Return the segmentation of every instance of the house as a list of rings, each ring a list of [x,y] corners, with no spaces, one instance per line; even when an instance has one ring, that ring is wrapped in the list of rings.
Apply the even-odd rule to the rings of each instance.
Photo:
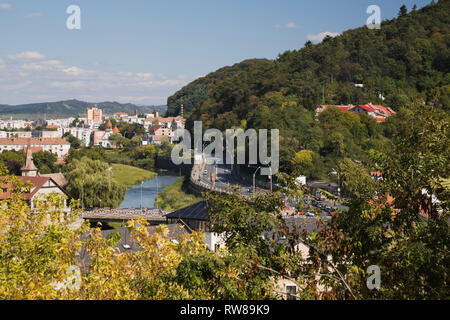
[[[390,116],[395,114],[395,113],[391,108],[382,106],[380,105],[374,105],[370,103],[366,105],[359,105],[351,110],[350,111],[357,114],[361,113],[365,113],[370,116],[374,118],[378,122],[383,122]]]
[[[352,105],[322,105],[317,108],[315,112],[316,112],[316,117],[321,113],[326,110],[330,108],[337,108],[341,110],[342,111],[349,111],[353,109],[355,107]]]
[[[64,188],[67,186],[68,182],[62,173],[42,174],[38,173],[38,169],[34,164],[32,155],[36,152],[41,151],[35,148],[27,147],[26,150],[26,158],[25,165],[21,168],[22,176],[29,177],[41,177],[50,178],[62,188]]]
[[[28,146],[42,148],[43,151],[51,152],[57,155],[59,159],[64,159],[69,152],[70,148],[70,143],[66,140],[62,138],[0,138],[0,152],[12,150],[18,151],[25,150]]]
[[[189,231],[193,231],[202,232],[205,234],[205,243],[211,251],[216,251],[222,247],[224,247],[224,242],[222,238],[217,234],[210,231],[210,220],[208,212],[206,206],[206,202],[199,202],[192,205],[181,209],[177,211],[167,214],[166,217],[168,224],[173,224],[180,223],[186,226]]]
[[[104,148],[115,148],[117,147],[113,141],[110,141],[110,137],[114,134],[116,134],[120,133],[120,130],[116,127],[112,128],[112,122],[109,120],[107,123],[107,127],[106,131],[95,131],[94,134],[94,145],[98,146],[99,145],[103,147]]]
[[[49,177],[31,176],[20,176],[15,178],[24,183],[29,183],[32,185],[29,191],[23,193],[23,198],[27,203],[30,207],[32,211],[36,209],[36,201],[45,199],[45,197],[52,193],[56,193],[61,195],[67,197],[64,201],[63,206],[64,210],[69,210],[67,203],[67,201],[70,197],[63,188],[56,183],[53,179]],[[12,190],[15,186],[15,183],[9,180],[10,177],[0,177],[0,184],[1,188],[0,193],[0,200],[9,200],[12,195]]]
[[[391,108],[378,105],[374,105],[370,103],[366,105],[359,105],[355,106],[350,104],[351,105],[322,105],[316,109],[316,118],[321,113],[326,110],[332,107],[337,108],[345,112],[351,112],[357,114],[364,113],[374,118],[378,122],[383,122],[389,117],[395,113]]]
[[[118,113],[114,113],[113,118],[118,121],[127,121],[127,119],[129,115],[127,113],[121,112],[116,112]]]
[[[166,127],[162,125],[159,125],[150,129],[150,134],[152,135],[163,136],[168,137],[169,141],[173,136],[173,131],[168,127]]]
[[[378,172],[370,172],[370,175],[372,179],[376,181],[381,180],[383,180],[382,176],[382,172],[376,171]]]
[[[164,126],[173,130],[176,130],[172,127],[175,125],[177,129],[183,129],[184,127],[185,120],[183,117],[179,116],[177,117],[165,117],[167,118],[159,117],[149,117],[144,120],[144,126],[147,130],[155,124]]]

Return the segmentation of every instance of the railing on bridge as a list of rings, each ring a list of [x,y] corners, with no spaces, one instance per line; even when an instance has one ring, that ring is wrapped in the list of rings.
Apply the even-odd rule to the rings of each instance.
[[[171,212],[170,210],[154,209],[94,209],[94,210],[83,212],[82,218],[88,220],[134,220],[142,218],[142,219],[156,221],[162,221],[166,219],[164,216]]]

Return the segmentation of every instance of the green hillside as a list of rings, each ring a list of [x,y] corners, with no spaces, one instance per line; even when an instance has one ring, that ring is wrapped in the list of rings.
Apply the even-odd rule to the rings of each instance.
[[[321,103],[382,103],[390,106],[396,110],[414,100],[421,99],[446,108],[450,107],[450,58],[448,49],[449,43],[450,1],[443,0],[392,20],[383,22],[380,30],[369,30],[366,26],[345,32],[336,38],[326,38],[322,43],[315,45],[308,41],[302,49],[282,53],[277,60],[248,60],[230,67],[223,68],[188,85],[168,99],[168,114],[176,115],[182,103],[187,113],[191,112],[193,119],[209,120],[213,126],[220,128],[231,123],[239,126],[239,119],[246,119],[249,112],[266,103],[264,95],[270,92],[279,92],[285,97],[290,96],[307,109],[312,111]],[[230,120],[223,124],[219,115],[225,115]],[[355,88],[355,83],[364,83],[365,89]],[[385,102],[379,98],[379,94],[385,97]]]

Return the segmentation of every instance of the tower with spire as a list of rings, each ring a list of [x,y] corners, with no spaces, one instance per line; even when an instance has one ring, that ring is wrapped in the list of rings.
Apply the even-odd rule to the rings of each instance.
[[[38,175],[38,169],[35,165],[33,161],[32,154],[32,150],[30,145],[28,145],[26,155],[26,161],[25,165],[21,168],[22,176],[33,177],[37,177]]]

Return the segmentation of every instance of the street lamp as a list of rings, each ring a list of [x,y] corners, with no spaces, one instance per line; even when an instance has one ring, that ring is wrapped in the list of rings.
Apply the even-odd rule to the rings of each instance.
[[[256,173],[259,172],[257,171],[261,169],[261,167],[258,167],[254,173],[253,176],[253,194],[255,194],[256,184],[256,179],[255,181],[256,177]]]
[[[273,178],[272,171],[272,167],[269,167],[270,171],[270,190],[272,194],[273,191]]]
[[[143,209],[143,205],[142,200],[143,202],[142,195],[142,187],[144,182],[142,182],[141,184],[141,188],[140,192],[141,190],[140,197],[140,205],[141,211]]]

